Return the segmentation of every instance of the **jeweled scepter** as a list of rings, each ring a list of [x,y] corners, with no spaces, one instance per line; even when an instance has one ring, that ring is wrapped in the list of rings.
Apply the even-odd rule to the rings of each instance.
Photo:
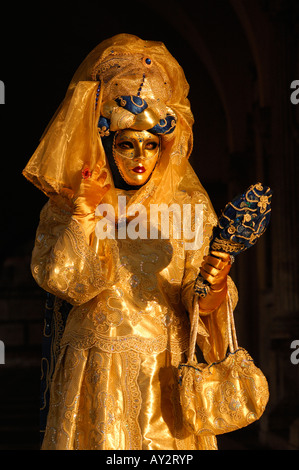
[[[259,238],[265,231],[270,221],[272,192],[270,188],[259,183],[251,186],[242,194],[236,197],[229,203],[225,207],[220,217],[217,225],[214,229],[210,243],[210,250],[222,251],[230,254],[233,262],[235,256],[246,250],[255,244]],[[196,293],[203,297],[207,295],[209,288],[209,283],[199,274],[195,282],[194,288]]]

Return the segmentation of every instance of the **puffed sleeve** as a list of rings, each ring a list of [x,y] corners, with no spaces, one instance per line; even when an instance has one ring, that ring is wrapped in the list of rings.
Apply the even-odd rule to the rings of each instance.
[[[202,234],[202,243],[199,249],[186,251],[185,256],[185,266],[181,294],[182,300],[190,317],[191,323],[193,315],[197,296],[194,290],[194,284],[204,258],[209,252],[209,246],[213,228],[217,223],[217,218],[209,200],[205,195],[200,200],[203,208],[202,215],[203,219]],[[205,315],[201,314],[199,320],[197,342],[201,349],[207,362],[211,362],[223,359],[228,346],[227,323],[227,299],[217,309]],[[232,300],[233,308],[236,306],[238,299],[238,293],[235,285],[230,276],[228,276],[227,287]]]
[[[40,220],[36,235],[35,244],[32,255],[31,268],[32,274],[38,285],[48,292],[52,293],[74,305],[80,305],[94,297],[112,282],[113,274],[111,270],[111,253],[107,252],[100,256],[86,242],[85,234],[80,224],[71,217],[72,213],[71,209],[61,208],[50,199],[41,211]]]

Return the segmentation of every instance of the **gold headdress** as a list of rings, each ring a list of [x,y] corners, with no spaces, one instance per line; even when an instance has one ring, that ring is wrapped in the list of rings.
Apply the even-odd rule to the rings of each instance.
[[[146,205],[148,198],[155,202],[171,200],[179,186],[187,192],[202,188],[188,162],[193,142],[192,132],[193,118],[187,96],[189,89],[183,70],[161,42],[145,41],[135,36],[127,34],[120,34],[104,41],[91,52],[77,70],[69,86],[64,100],[45,132],[38,147],[23,172],[24,176],[50,197],[59,193],[63,187],[76,191],[81,181],[83,167],[87,165],[91,170],[100,159],[108,173],[108,181],[111,185],[111,190],[105,195],[105,202],[115,203],[116,192],[101,138],[113,130],[126,128],[147,129],[160,134],[162,139],[161,158],[150,179],[143,187],[137,190],[131,201],[133,203],[141,202]]]

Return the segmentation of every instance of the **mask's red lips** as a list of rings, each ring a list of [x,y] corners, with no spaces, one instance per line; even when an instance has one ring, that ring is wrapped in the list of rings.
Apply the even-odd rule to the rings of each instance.
[[[138,166],[134,168],[133,168],[132,172],[133,171],[136,173],[143,173],[147,170],[142,166]]]

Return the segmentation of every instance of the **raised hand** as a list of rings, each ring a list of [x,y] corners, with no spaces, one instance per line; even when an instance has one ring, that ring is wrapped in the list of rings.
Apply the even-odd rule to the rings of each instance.
[[[86,166],[82,171],[82,180],[78,190],[75,194],[69,190],[65,189],[61,190],[61,194],[71,199],[74,205],[73,216],[71,216],[82,225],[88,240],[95,227],[96,222],[95,215],[95,211],[97,207],[101,202],[104,196],[110,188],[110,185],[105,183],[107,176],[107,172],[102,170],[102,164],[99,162],[91,173]]]
[[[102,164],[99,162],[91,173],[87,167],[85,167],[82,172],[82,180],[78,192],[74,195],[73,200],[75,208],[73,215],[81,217],[95,212],[96,207],[100,204],[103,198],[106,193],[110,188],[109,184],[104,184],[106,180],[107,176],[107,172],[102,170]]]

